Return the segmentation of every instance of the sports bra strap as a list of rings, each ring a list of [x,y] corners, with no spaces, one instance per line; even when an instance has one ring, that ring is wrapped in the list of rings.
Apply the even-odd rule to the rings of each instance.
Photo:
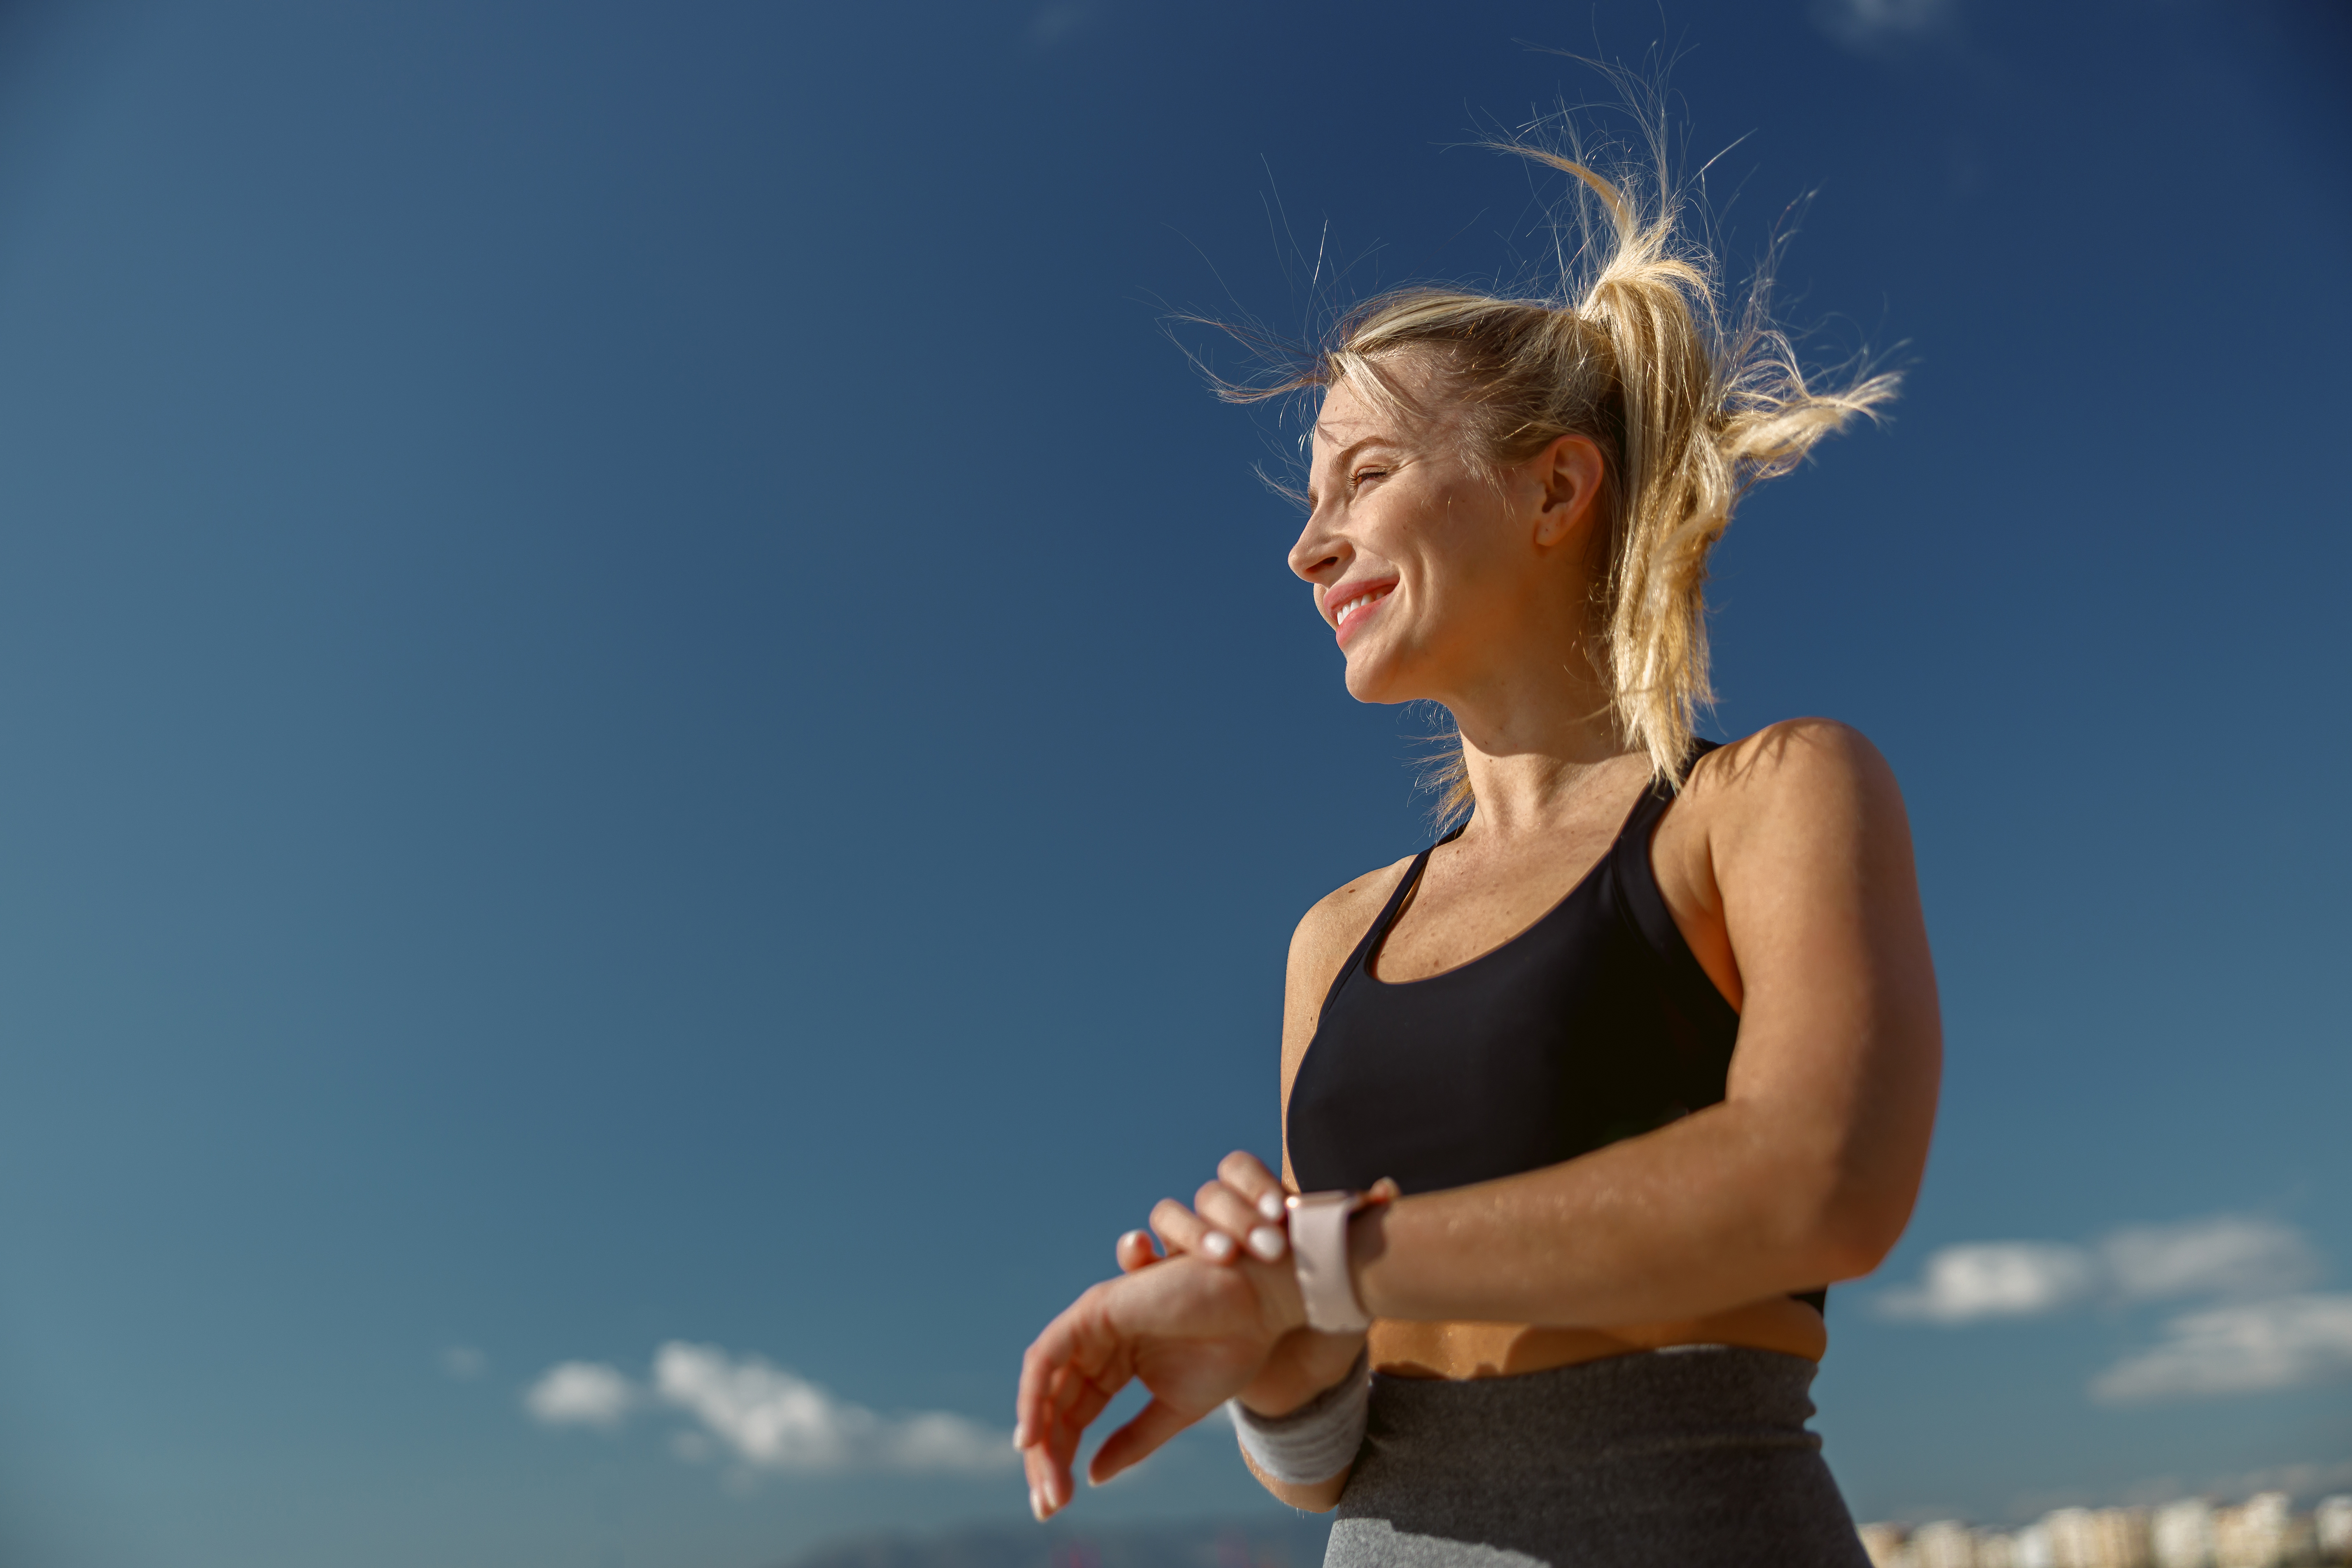
[[[1419,853],[1389,898],[1385,905],[1327,989],[1322,1009],[1328,1013],[1332,999],[1349,978],[1366,962],[1367,955],[1380,945],[1424,873],[1433,850],[1457,837],[1467,825],[1466,817],[1429,847]]]

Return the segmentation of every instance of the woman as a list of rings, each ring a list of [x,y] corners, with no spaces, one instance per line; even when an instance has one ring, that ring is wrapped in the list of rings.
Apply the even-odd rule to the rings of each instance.
[[[1708,686],[1702,592],[1707,556],[1748,484],[1790,469],[1819,438],[1892,395],[1889,377],[1819,393],[1754,310],[1736,334],[1720,333],[1706,262],[1677,240],[1671,196],[1651,216],[1584,165],[1520,147],[1584,183],[1607,214],[1597,265],[1572,300],[1534,301],[1422,289],[1375,300],[1278,392],[1319,389],[1305,530],[1288,557],[1345,652],[1347,689],[1364,702],[1439,701],[1460,731],[1447,806],[1468,820],[1422,854],[1353,880],[1307,911],[1290,947],[1281,1068],[1286,1172],[1232,1154],[1190,1207],[1164,1201],[1150,1216],[1169,1258],[1135,1232],[1118,1244],[1123,1276],[1091,1289],[1044,1331],[1024,1360],[1016,1430],[1040,1519],[1068,1504],[1078,1436],[1122,1385],[1139,1377],[1154,1397],[1093,1459],[1099,1482],[1226,1404],[1253,1471],[1278,1499],[1338,1515],[1329,1564],[1861,1564],[1861,1546],[1809,1430],[1808,1386],[1826,1344],[1822,1288],[1874,1268],[1907,1223],[1931,1132],[1940,1053],[1937,1005],[1900,793],[1865,739],[1827,720],[1792,720],[1719,748],[1692,736]]]

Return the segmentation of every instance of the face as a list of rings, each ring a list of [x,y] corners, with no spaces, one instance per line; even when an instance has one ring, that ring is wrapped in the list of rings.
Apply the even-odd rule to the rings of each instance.
[[[1597,448],[1581,437],[1565,437],[1494,483],[1462,455],[1460,408],[1442,378],[1426,363],[1402,356],[1387,366],[1405,408],[1391,413],[1341,383],[1328,390],[1313,436],[1308,520],[1288,559],[1293,571],[1313,586],[1315,604],[1347,658],[1347,689],[1360,701],[1390,703],[1429,699],[1454,707],[1528,662],[1553,668],[1580,632],[1586,584],[1583,556],[1601,469]]]

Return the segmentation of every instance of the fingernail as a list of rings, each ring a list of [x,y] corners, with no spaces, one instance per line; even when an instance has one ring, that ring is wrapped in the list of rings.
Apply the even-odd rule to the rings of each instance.
[[[1202,1240],[1202,1248],[1204,1255],[1215,1261],[1223,1261],[1233,1254],[1235,1245],[1230,1237],[1220,1231],[1213,1231]]]
[[[1034,1517],[1041,1523],[1047,1518],[1043,1498],[1038,1489],[1033,1487],[1030,1490],[1030,1502]]]
[[[1262,1226],[1252,1229],[1248,1238],[1248,1244],[1253,1253],[1265,1261],[1273,1262],[1282,1257],[1286,1247],[1286,1237],[1283,1231],[1270,1226]]]
[[[1270,1222],[1280,1222],[1285,1216],[1286,1207],[1282,1194],[1273,1192],[1262,1194],[1257,1202],[1257,1209],[1264,1218]]]

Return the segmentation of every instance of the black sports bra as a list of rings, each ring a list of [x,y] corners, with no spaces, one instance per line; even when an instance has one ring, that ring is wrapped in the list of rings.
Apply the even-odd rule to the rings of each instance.
[[[1699,964],[1672,921],[1650,862],[1651,837],[1674,795],[1658,780],[1638,798],[1609,851],[1562,900],[1528,929],[1478,959],[1420,981],[1390,984],[1371,973],[1372,960],[1437,847],[1422,852],[1334,980],[1293,1085],[1286,1122],[1290,1160],[1302,1190],[1361,1189],[1388,1175],[1410,1194],[1476,1183],[1556,1164],[1723,1100],[1739,1017]],[[1820,1310],[1823,1292],[1798,1296]]]

